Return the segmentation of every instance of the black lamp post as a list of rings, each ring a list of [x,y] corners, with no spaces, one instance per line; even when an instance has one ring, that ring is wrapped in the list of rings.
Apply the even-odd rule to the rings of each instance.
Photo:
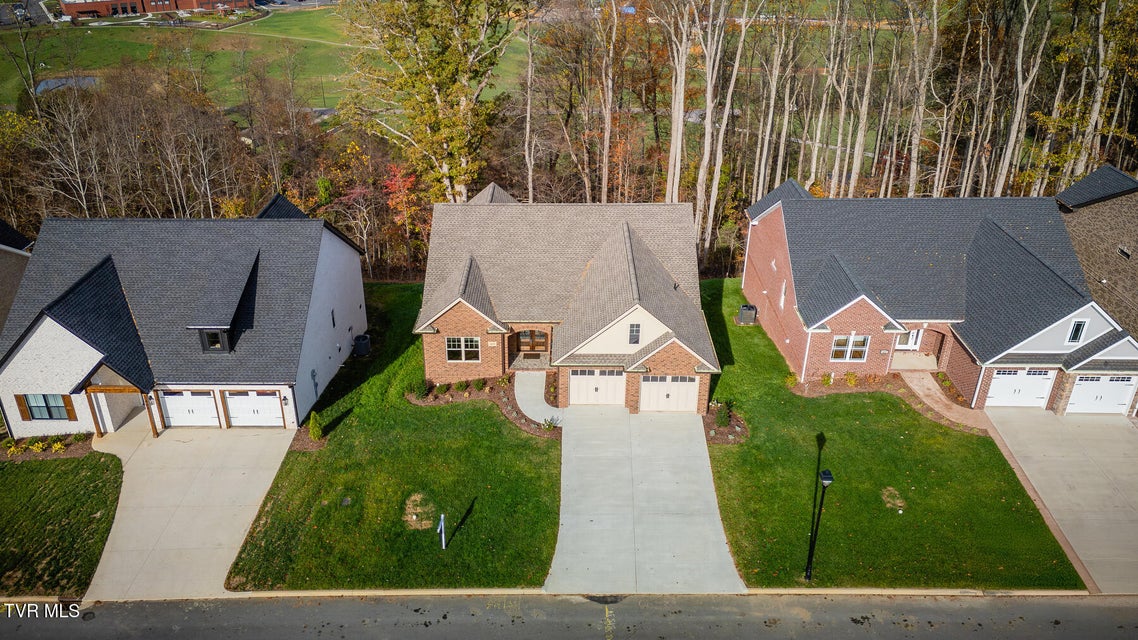
[[[810,541],[808,558],[805,570],[805,577],[806,581],[810,581],[812,577],[813,563],[816,542],[820,526],[820,522],[827,488],[833,483],[833,475],[829,469],[825,469],[820,472],[819,477],[822,487],[821,495],[818,504],[817,512],[812,519],[812,530],[810,536]]]

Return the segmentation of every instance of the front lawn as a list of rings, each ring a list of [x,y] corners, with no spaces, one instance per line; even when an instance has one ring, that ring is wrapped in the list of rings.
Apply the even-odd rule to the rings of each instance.
[[[235,590],[355,588],[500,587],[541,586],[548,574],[558,530],[560,454],[559,442],[527,435],[505,419],[497,407],[487,402],[468,402],[438,407],[414,407],[402,397],[409,381],[423,378],[422,349],[411,327],[420,303],[422,285],[367,285],[366,291],[374,357],[369,361],[350,361],[325,393],[317,409],[330,433],[325,449],[288,453],[226,583]],[[449,540],[447,551],[442,551],[433,525],[438,513],[445,513]]]
[[[45,595],[50,596],[81,597],[87,589],[96,569],[114,519],[122,480],[122,467],[119,458],[108,454],[90,453],[80,458],[23,461],[19,463],[0,462],[0,595],[13,596]]]
[[[751,429],[751,438],[742,445],[712,445],[710,452],[723,523],[738,567],[747,584],[756,587],[800,586],[806,561],[819,431],[827,437],[821,465],[832,470],[835,480],[827,494],[816,554],[813,584],[822,587],[929,587],[997,589],[1036,588],[1082,589],[1083,584],[992,439],[955,431],[924,418],[895,396],[883,393],[839,394],[810,400],[791,393],[783,384],[789,370],[781,355],[760,327],[738,327],[730,320],[744,302],[738,279],[702,282],[703,305],[724,371],[714,388],[715,399],[733,399]]]

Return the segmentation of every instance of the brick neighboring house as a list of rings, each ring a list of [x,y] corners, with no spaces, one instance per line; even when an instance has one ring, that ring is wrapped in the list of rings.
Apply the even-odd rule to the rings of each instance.
[[[102,18],[123,15],[135,15],[183,10],[188,11],[198,10],[211,11],[243,9],[250,10],[255,7],[255,0],[61,0],[60,4],[63,13],[72,18]]]
[[[426,378],[434,384],[488,378],[525,369],[556,372],[558,406],[585,404],[624,405],[630,411],[674,411],[706,413],[711,375],[721,371],[701,307],[695,248],[697,239],[690,204],[520,204],[493,183],[466,204],[435,204],[422,306],[414,330],[422,336]]]
[[[1054,199],[1047,198],[815,199],[797,183],[788,180],[747,210],[750,218],[742,290],[758,310],[759,320],[801,380],[814,384],[825,374],[885,374],[897,371],[945,372],[972,407],[999,406],[1041,407],[1059,412],[1132,413],[1138,380],[1138,343],[1093,298]]]

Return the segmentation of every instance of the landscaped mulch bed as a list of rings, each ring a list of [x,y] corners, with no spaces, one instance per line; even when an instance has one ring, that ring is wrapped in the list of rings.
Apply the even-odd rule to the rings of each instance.
[[[945,372],[931,372],[930,374],[945,397],[951,402],[965,408],[970,408],[968,401],[956,388]]]
[[[455,391],[452,386],[444,395],[438,395],[433,390],[427,396],[421,399],[410,393],[404,395],[408,401],[419,406],[437,406],[473,400],[488,400],[497,405],[504,416],[525,432],[540,437],[561,440],[561,430],[560,426],[547,430],[539,423],[529,419],[520,411],[514,402],[514,378],[512,375],[508,384],[504,386],[497,384],[497,381],[490,383],[481,391],[475,389],[471,386],[464,391]],[[546,391],[548,396],[548,383]]]
[[[922,401],[918,395],[909,387],[897,372],[882,376],[860,376],[854,385],[850,386],[842,376],[837,376],[831,385],[826,386],[819,380],[812,381],[807,384],[798,384],[790,388],[795,394],[805,397],[821,397],[835,394],[879,392],[889,393],[903,399],[915,410],[930,419],[956,430],[974,434],[978,433],[976,428],[949,419]]]
[[[71,442],[70,438],[65,438],[64,443],[66,447],[65,451],[59,453],[53,452],[49,449],[41,452],[36,452],[26,448],[22,453],[14,455],[7,455],[7,451],[0,452],[0,461],[15,462],[17,463],[30,460],[48,460],[66,458],[81,458],[92,451],[91,440],[93,436],[81,442]],[[21,444],[28,439],[20,439]]]
[[[720,411],[728,411],[726,404],[716,403],[710,406],[708,412],[702,417],[706,440],[708,444],[738,444],[748,439],[750,434],[749,429],[743,419],[738,414],[731,412],[728,427],[717,426],[717,416]]]
[[[307,428],[301,428],[296,430],[288,451],[306,452],[319,450],[324,448],[327,442],[327,436],[318,440],[313,441]]]

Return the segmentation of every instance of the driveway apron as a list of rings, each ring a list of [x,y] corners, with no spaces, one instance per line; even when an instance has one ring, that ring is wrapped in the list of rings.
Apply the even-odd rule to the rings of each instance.
[[[601,594],[666,593],[743,593],[745,589],[730,554],[722,526],[700,417],[692,414],[648,413],[630,416],[623,407],[576,406],[565,410],[563,427],[561,513],[559,535],[553,563],[544,589],[550,593]]]
[[[296,431],[281,429],[168,429],[153,439],[144,413],[118,430],[95,442],[95,448],[123,458],[123,485],[113,525],[94,577],[85,597],[88,601],[201,598],[225,595],[224,581]]]
[[[1125,416],[1076,414],[1061,416],[1039,409],[992,408],[987,410],[990,419],[1100,590],[1106,594],[1138,593],[1138,468],[1133,464],[1138,458],[1138,430]]]

